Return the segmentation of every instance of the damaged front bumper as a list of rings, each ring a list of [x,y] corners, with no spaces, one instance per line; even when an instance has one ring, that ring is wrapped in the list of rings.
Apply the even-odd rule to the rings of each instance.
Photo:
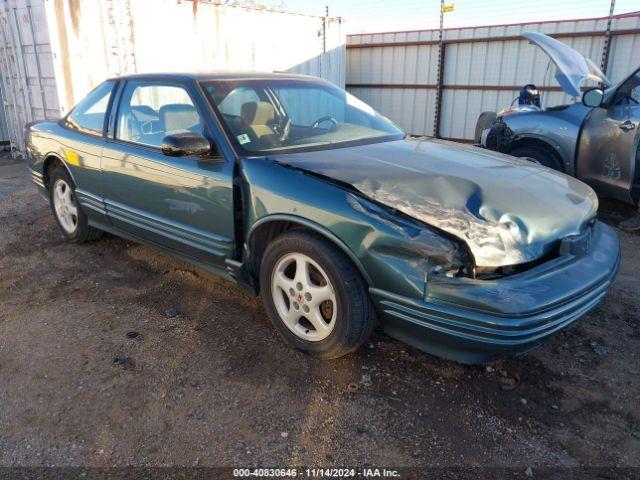
[[[598,304],[604,296],[614,280],[620,261],[619,240],[614,230],[597,221],[588,239],[588,248],[569,245],[561,249],[562,255],[523,273],[490,281],[461,278],[428,281],[424,300],[416,300],[379,289],[370,289],[371,296],[382,318],[384,331],[388,334],[429,353],[463,363],[484,363],[505,355],[520,355],[536,347],[547,337],[567,327]]]

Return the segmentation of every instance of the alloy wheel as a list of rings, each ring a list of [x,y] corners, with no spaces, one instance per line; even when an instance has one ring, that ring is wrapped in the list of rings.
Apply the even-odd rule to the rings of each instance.
[[[72,235],[76,230],[78,225],[78,210],[74,193],[68,183],[63,179],[57,179],[53,186],[53,199],[54,207],[58,221],[65,232]]]
[[[277,263],[272,275],[271,290],[273,299],[278,315],[283,322],[295,335],[304,340],[312,342],[318,342],[329,336],[335,327],[337,312],[337,307],[335,291],[325,271],[312,259],[306,255],[299,253],[291,253],[282,257]]]

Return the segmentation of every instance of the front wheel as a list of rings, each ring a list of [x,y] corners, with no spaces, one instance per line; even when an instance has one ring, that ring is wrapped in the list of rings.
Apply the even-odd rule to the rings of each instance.
[[[375,324],[373,311],[364,282],[356,269],[340,250],[319,236],[303,231],[292,231],[279,236],[269,245],[262,259],[260,278],[261,294],[268,314],[275,327],[290,344],[313,356],[321,358],[337,358],[355,350],[368,338]]]

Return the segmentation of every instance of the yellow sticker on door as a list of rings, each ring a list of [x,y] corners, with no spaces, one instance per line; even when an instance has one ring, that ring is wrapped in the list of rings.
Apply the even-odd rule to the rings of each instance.
[[[76,151],[72,150],[64,149],[65,157],[68,163],[75,166],[80,166],[80,159],[78,154]]]

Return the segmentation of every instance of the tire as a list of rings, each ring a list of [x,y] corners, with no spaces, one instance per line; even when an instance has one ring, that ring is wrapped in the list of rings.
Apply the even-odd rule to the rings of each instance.
[[[93,227],[89,226],[87,218],[81,207],[78,203],[75,193],[75,186],[72,179],[66,169],[60,166],[56,166],[49,172],[49,197],[50,203],[54,217],[62,234],[68,242],[81,243],[98,239],[102,235],[102,231]],[[64,196],[64,200],[60,199]]]
[[[486,111],[481,113],[477,121],[475,129],[474,139],[474,143],[478,144],[481,142],[482,132],[486,129],[490,128],[494,124],[497,117],[496,112],[490,111]]]
[[[564,171],[561,163],[555,155],[543,147],[532,145],[518,146],[509,151],[509,155],[526,159],[532,160],[546,167],[562,172]]]
[[[343,356],[357,349],[369,336],[375,325],[375,316],[365,283],[351,261],[336,247],[318,235],[300,230],[294,230],[285,233],[273,240],[266,250],[262,259],[260,274],[260,288],[266,310],[272,323],[289,344],[317,358],[329,359]],[[302,271],[308,271],[309,282],[301,287]],[[331,295],[332,299],[316,304],[319,300]],[[299,270],[301,262],[306,262],[306,268]],[[315,328],[320,322],[324,322],[319,328]],[[326,285],[321,281],[326,279]]]

